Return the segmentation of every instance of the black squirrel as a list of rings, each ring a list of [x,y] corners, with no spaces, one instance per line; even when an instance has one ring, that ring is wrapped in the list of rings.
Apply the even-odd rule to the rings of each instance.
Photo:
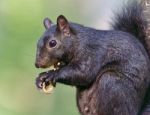
[[[148,21],[145,20],[144,8],[148,9],[147,5],[143,6],[141,3],[135,2],[126,5],[123,9],[121,13],[116,14],[115,22],[112,24],[113,30],[98,30],[91,28],[75,23],[68,22],[68,20],[62,15],[58,16],[56,25],[51,22],[47,17],[44,21],[46,31],[43,35],[39,40],[37,45],[37,49],[35,66],[38,68],[46,68],[52,65],[57,65],[58,62],[60,62],[59,68],[55,71],[51,70],[50,71],[41,73],[36,79],[36,85],[40,90],[42,87],[42,83],[51,81],[54,85],[59,82],[68,85],[75,86],[77,89],[77,96],[76,94],[78,108],[81,115],[150,115],[150,98],[149,94],[150,74],[150,52],[147,39],[149,35],[148,30]]]

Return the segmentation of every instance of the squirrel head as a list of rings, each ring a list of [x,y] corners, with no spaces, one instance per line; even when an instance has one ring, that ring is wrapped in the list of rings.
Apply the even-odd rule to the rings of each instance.
[[[53,24],[51,20],[47,18],[44,19],[43,23],[46,29],[46,30],[42,36],[39,40],[37,44],[37,48],[36,57],[35,66],[38,68],[46,68],[52,65],[54,65],[58,63],[58,62],[64,60],[62,59],[66,53],[67,52],[68,52],[70,45],[71,47],[72,41],[72,36],[74,36],[74,33],[71,28],[69,23],[66,18],[62,15],[59,15],[57,19],[57,24]]]

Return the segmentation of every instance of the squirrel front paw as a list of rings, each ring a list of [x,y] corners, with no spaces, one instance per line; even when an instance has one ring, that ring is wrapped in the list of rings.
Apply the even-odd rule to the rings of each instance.
[[[49,72],[44,72],[40,73],[38,77],[36,79],[36,85],[38,89],[43,89],[43,84],[47,86],[51,83],[51,85],[55,86],[56,84],[56,79],[55,72],[53,71],[47,71]]]
[[[40,73],[38,77],[36,79],[36,83],[35,81],[36,86],[38,89],[42,89],[43,85],[43,84],[45,81],[47,77],[47,72],[42,72],[44,73]]]

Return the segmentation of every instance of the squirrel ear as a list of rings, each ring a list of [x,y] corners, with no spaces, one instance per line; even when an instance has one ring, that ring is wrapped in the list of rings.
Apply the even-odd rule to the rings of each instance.
[[[43,23],[46,29],[49,29],[51,27],[52,23],[52,22],[49,18],[45,18],[43,21]]]
[[[70,36],[70,29],[69,24],[66,18],[62,15],[60,15],[59,17],[58,15],[57,22],[57,29],[61,32],[66,36]]]

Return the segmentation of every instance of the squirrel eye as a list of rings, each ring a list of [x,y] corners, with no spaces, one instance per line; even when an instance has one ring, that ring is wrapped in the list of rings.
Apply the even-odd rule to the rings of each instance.
[[[55,47],[57,43],[56,40],[51,40],[49,43],[49,47]]]

